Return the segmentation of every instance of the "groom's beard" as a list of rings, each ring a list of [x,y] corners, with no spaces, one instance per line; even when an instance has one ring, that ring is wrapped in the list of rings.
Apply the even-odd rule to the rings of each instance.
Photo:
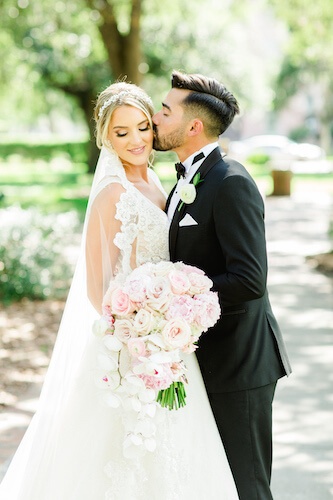
[[[160,151],[166,151],[173,150],[180,147],[184,144],[184,139],[185,125],[180,125],[177,129],[170,133],[163,136],[159,135],[157,127],[154,127],[154,132],[153,149]]]

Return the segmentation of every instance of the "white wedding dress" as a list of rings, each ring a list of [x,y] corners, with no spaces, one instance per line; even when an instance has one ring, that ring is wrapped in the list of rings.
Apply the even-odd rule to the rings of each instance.
[[[86,337],[85,341],[81,323],[82,347],[79,333],[64,351],[61,338],[54,354],[41,397],[41,404],[16,454],[0,488],[0,500],[224,500],[238,500],[238,495],[209,403],[195,354],[185,355],[188,381],[186,407],[176,411],[159,408],[155,418],[157,447],[155,452],[147,452],[143,458],[125,459],[122,453],[122,443],[124,436],[122,421],[119,411],[108,407],[102,402],[93,378],[96,357],[97,341],[91,332],[91,325],[85,322]],[[117,181],[125,189],[117,206],[117,217],[121,222],[121,231],[114,240],[120,251],[117,267],[119,272],[129,272],[133,241],[136,241],[136,253],[137,265],[150,261],[168,260],[168,222],[166,214],[149,200],[127,180],[120,165],[116,174],[112,165],[112,173],[98,182],[97,194],[106,185]],[[67,305],[61,329],[67,329],[74,295],[80,289],[73,289]],[[60,333],[66,342],[76,328],[73,322],[70,331]],[[155,173],[150,170],[149,174],[162,191],[161,185]],[[110,154],[106,151],[101,151],[105,161]],[[71,352],[75,368],[71,363]],[[63,394],[55,397],[57,391]]]

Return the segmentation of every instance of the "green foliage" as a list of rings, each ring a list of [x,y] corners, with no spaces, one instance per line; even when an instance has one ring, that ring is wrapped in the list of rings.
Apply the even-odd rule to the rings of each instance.
[[[254,164],[260,165],[264,165],[268,163],[270,159],[270,156],[266,154],[262,153],[254,153],[247,158],[247,162]]]
[[[68,246],[75,242],[75,233],[80,233],[80,226],[77,215],[73,212],[62,214],[43,215],[34,209],[24,210],[17,206],[4,210],[0,210],[1,229],[0,256],[0,299],[6,303],[26,297],[32,299],[63,298],[67,293],[73,271],[73,264],[68,253]]]
[[[9,156],[7,161],[0,163],[0,193],[4,196],[0,202],[2,207],[10,207],[18,202],[24,209],[33,206],[47,213],[51,211],[61,212],[76,209],[80,214],[82,220],[83,218],[90,189],[92,177],[87,172],[87,165],[83,163],[73,163],[62,153],[55,153],[54,157],[43,160],[29,160],[25,157],[14,155]]]
[[[66,155],[75,163],[87,163],[89,145],[88,141],[70,142],[61,142],[35,143],[30,140],[27,142],[9,142],[7,139],[6,142],[0,142],[0,158],[5,159],[9,156],[14,154],[19,155],[26,159],[34,160],[39,159],[49,160],[58,155]]]
[[[301,126],[292,130],[289,134],[289,138],[294,141],[297,142],[305,142],[306,139],[311,135],[311,131],[309,129],[306,125],[302,125],[304,126]]]

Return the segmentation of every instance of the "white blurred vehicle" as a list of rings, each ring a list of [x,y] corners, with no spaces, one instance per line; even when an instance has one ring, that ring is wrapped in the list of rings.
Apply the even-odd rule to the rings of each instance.
[[[243,161],[247,160],[251,155],[261,154],[269,156],[271,160],[308,161],[323,160],[326,156],[325,151],[317,145],[306,143],[297,143],[284,136],[278,135],[257,135],[241,141],[234,141],[229,144],[229,155],[234,158]]]

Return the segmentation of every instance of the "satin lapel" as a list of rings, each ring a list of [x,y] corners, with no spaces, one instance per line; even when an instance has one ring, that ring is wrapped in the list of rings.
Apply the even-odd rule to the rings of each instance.
[[[186,204],[184,203],[179,211],[179,207],[182,201],[179,201],[172,220],[170,225],[169,238],[170,255],[173,256],[175,248],[179,225],[179,222],[183,216],[186,210]],[[214,165],[226,155],[218,146],[209,154],[197,171],[195,175],[200,172],[200,179],[204,179],[205,176]],[[200,184],[198,187],[198,193],[200,193]],[[193,183],[193,177],[190,182]]]
[[[167,213],[170,203],[172,197],[177,185],[177,182],[171,191],[167,199],[165,207],[165,212]]]

